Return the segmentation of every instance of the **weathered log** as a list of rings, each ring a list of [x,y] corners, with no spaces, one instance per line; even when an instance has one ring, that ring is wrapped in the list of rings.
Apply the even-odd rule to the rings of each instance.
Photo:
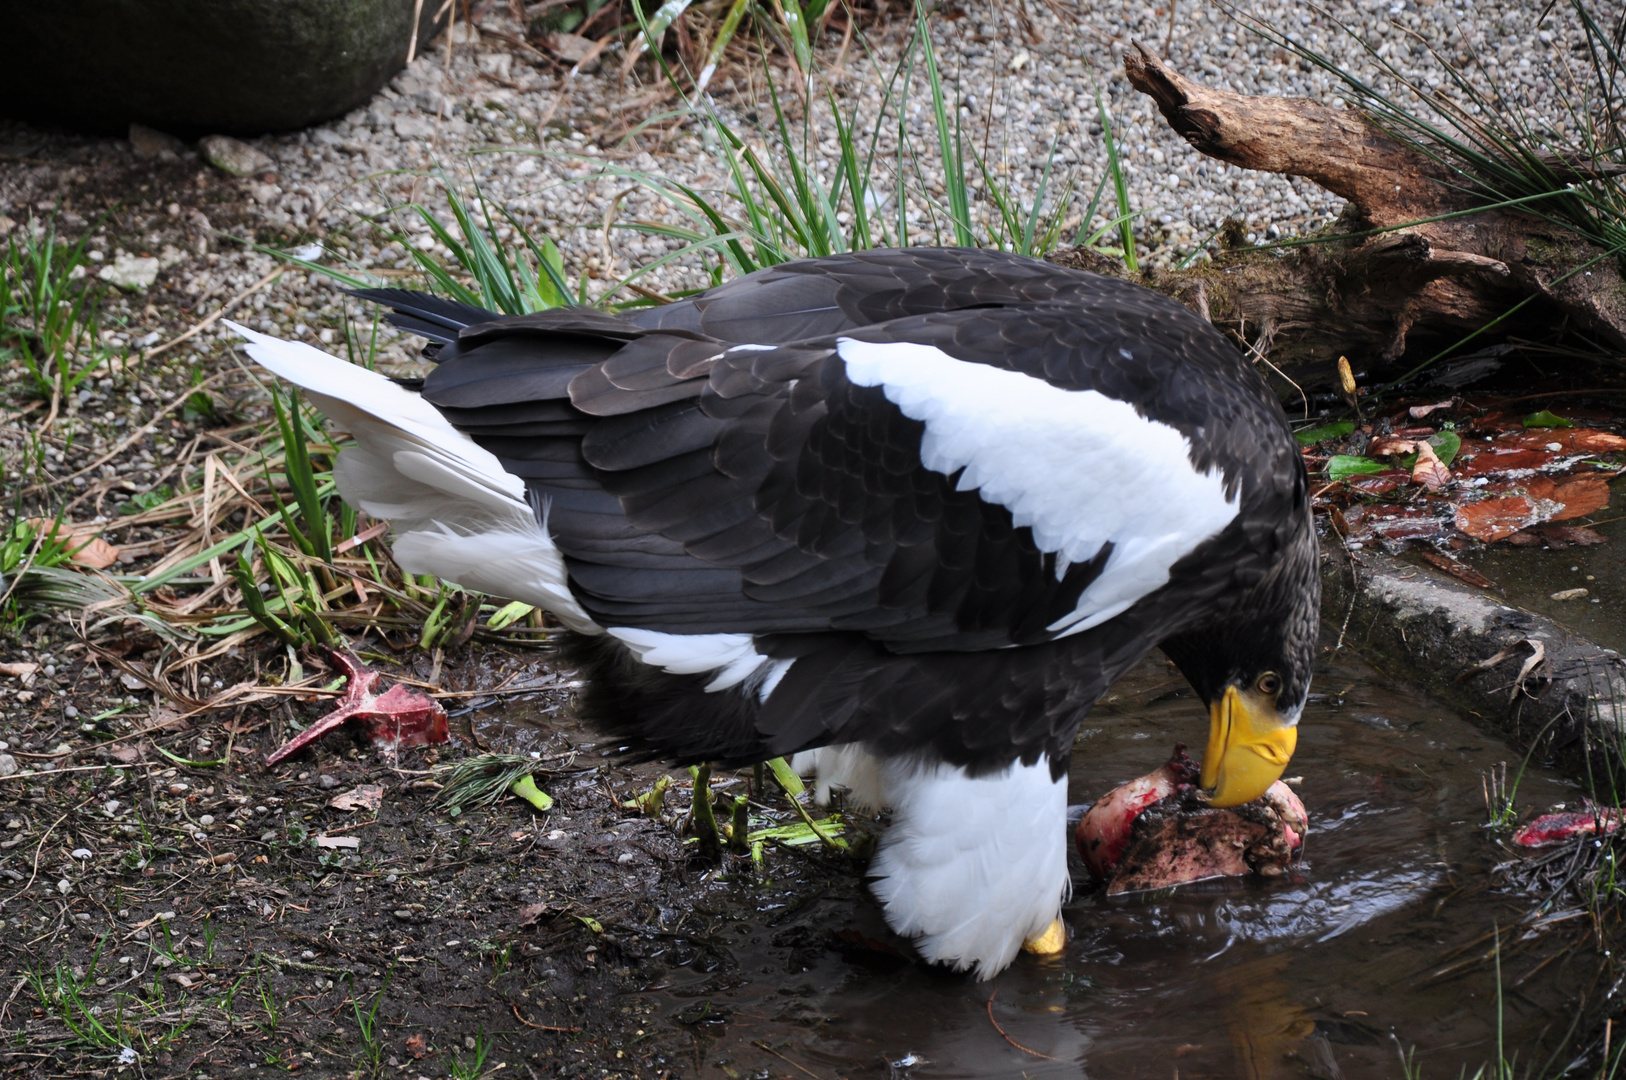
[[[1541,333],[1562,322],[1609,348],[1626,352],[1626,288],[1619,261],[1572,231],[1515,208],[1491,209],[1443,164],[1392,136],[1359,110],[1334,108],[1303,98],[1254,97],[1202,86],[1177,73],[1138,41],[1124,59],[1129,82],[1156,102],[1166,121],[1202,154],[1246,169],[1300,176],[1347,200],[1346,210],[1318,243],[1271,250],[1251,249],[1235,235],[1215,261],[1186,271],[1148,271],[1144,282],[1182,300],[1232,336],[1261,362],[1284,397],[1337,384],[1336,359],[1345,354],[1370,378],[1390,378],[1479,330],[1527,299],[1532,302],[1475,340],[1477,346]],[[1113,264],[1089,251],[1069,249],[1052,256],[1060,263],[1110,271]]]

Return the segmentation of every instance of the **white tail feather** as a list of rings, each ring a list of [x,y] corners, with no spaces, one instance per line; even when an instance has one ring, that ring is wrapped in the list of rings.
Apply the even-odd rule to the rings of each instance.
[[[409,573],[430,573],[472,589],[543,606],[580,633],[601,632],[569,591],[564,560],[527,501],[523,481],[504,470],[497,458],[450,424],[428,401],[377,373],[332,357],[310,346],[263,335],[228,321],[227,325],[251,341],[246,350],[254,360],[278,376],[307,390],[314,405],[354,436],[359,447],[342,452],[334,470],[341,497],[371,516],[391,521],[395,531],[393,549],[398,563]]]

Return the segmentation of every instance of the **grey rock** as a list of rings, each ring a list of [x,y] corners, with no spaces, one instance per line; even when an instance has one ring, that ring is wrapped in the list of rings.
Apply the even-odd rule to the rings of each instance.
[[[178,161],[185,152],[185,145],[180,139],[161,131],[133,122],[128,128],[128,138],[137,157],[145,160]]]
[[[15,757],[12,754],[0,753],[0,777],[15,775],[19,771],[19,767]]]
[[[131,121],[191,136],[212,131],[253,134],[296,128],[344,113],[366,102],[405,62],[412,33],[413,0],[103,0],[97,3],[54,3],[10,5],[5,29],[6,63],[0,66],[0,112],[11,118],[55,122],[122,135]],[[423,3],[417,33],[420,54],[446,18],[439,3]]]
[[[246,143],[226,135],[210,135],[200,140],[198,146],[206,161],[223,172],[235,177],[243,177],[275,171],[275,164],[269,156]]]
[[[154,284],[160,269],[158,258],[120,254],[109,264],[103,267],[98,274],[99,278],[127,292],[137,292],[142,291]]]

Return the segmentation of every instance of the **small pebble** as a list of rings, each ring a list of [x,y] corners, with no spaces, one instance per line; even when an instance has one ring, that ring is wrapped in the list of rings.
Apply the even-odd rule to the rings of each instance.
[[[323,789],[331,789],[339,786],[340,782],[337,778],[329,774],[323,774],[318,777],[318,785]]]
[[[71,854],[73,858],[81,860],[87,860],[93,857],[93,852],[87,848],[80,847],[73,850]]]
[[[307,949],[300,952],[300,959],[307,961],[311,961],[316,959],[317,955],[314,951]]]
[[[10,776],[19,772],[19,767],[14,756],[4,753],[0,753],[0,777]]]
[[[71,892],[73,887],[71,882],[66,879],[62,879],[57,882],[57,888],[60,894],[67,895]]]
[[[1573,588],[1558,591],[1551,594],[1550,599],[1554,601],[1567,601],[1586,598],[1589,594],[1589,590],[1585,588]]]
[[[206,814],[198,817],[198,823],[200,826],[207,827],[213,825],[215,822],[215,818],[211,815]]]

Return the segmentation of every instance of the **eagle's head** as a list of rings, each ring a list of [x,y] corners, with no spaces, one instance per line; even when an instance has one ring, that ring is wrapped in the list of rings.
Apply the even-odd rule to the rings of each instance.
[[[1296,747],[1298,722],[1309,693],[1319,625],[1319,583],[1314,535],[1305,512],[1303,526],[1273,570],[1218,619],[1163,641],[1162,648],[1210,707],[1210,731],[1201,769],[1200,785],[1211,792],[1211,806],[1235,806],[1258,798],[1282,775]]]

